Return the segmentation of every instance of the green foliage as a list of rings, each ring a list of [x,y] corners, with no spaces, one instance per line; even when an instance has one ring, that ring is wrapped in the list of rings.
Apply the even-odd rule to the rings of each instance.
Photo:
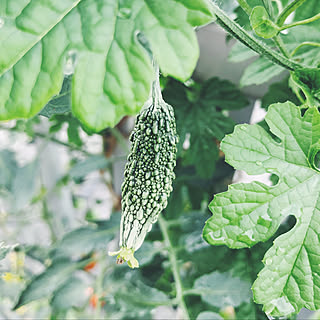
[[[320,5],[319,1],[315,0],[309,0],[307,1],[306,1],[300,6],[296,9],[294,19],[297,21],[303,20],[311,17],[316,13],[320,12]],[[319,26],[320,21],[316,21],[311,24],[314,26]]]
[[[226,155],[226,161],[238,169],[244,170],[249,174],[261,174],[267,172],[279,175],[279,183],[272,188],[258,182],[232,185],[227,192],[216,196],[210,206],[214,216],[207,221],[203,234],[205,239],[212,244],[225,244],[232,248],[250,247],[260,241],[265,241],[273,235],[284,218],[291,214],[295,215],[296,221],[294,228],[285,234],[277,238],[273,246],[266,254],[264,258],[265,267],[260,273],[253,287],[255,301],[264,305],[265,312],[274,316],[290,315],[304,307],[315,309],[319,309],[318,300],[309,291],[316,292],[320,290],[316,275],[319,271],[319,265],[316,258],[310,258],[319,255],[317,236],[320,232],[317,227],[318,193],[319,174],[312,155],[318,151],[320,116],[317,109],[310,107],[302,117],[300,113],[300,109],[289,102],[281,104],[276,104],[269,107],[266,119],[272,133],[281,139],[281,143],[276,142],[264,129],[257,125],[243,125],[237,126],[234,133],[226,137],[222,143],[222,149]]]
[[[52,298],[50,302],[51,306],[55,312],[60,311],[66,311],[71,308],[79,308],[84,306],[87,301],[86,291],[88,287],[88,285],[81,277],[77,276],[72,276],[60,287],[54,292]]]
[[[0,57],[0,99],[2,103],[0,111],[0,119],[26,118],[37,114],[50,99],[59,92],[63,81],[63,74],[68,75],[74,73],[72,81],[72,110],[85,126],[97,132],[108,126],[114,126],[124,115],[137,113],[149,94],[150,86],[154,76],[149,55],[138,41],[137,34],[142,32],[149,42],[163,73],[185,80],[190,76],[195,66],[199,52],[193,27],[207,23],[213,18],[207,0],[188,1],[184,0],[173,2],[167,0],[157,4],[148,0],[144,1],[136,0],[116,2],[112,0],[107,0],[99,3],[94,0],[85,1],[61,0],[43,4],[33,0],[27,3],[10,1],[1,11],[2,21],[0,39],[2,46]],[[56,111],[56,97],[42,113],[49,116]],[[188,54],[180,50],[182,44]]]

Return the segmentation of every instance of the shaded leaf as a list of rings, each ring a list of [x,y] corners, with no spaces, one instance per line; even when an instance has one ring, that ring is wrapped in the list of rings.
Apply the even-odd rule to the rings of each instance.
[[[248,282],[244,281],[239,278],[233,277],[226,273],[213,272],[210,274],[204,275],[196,280],[192,292],[201,295],[202,299],[209,304],[221,308],[231,306],[235,307],[240,305],[241,303],[250,301],[251,295],[250,285]]]
[[[0,153],[0,187],[3,187],[10,191],[16,172],[17,168],[17,162],[16,162],[14,153],[8,150],[1,150]]]
[[[280,66],[275,64],[269,60],[265,58],[261,57],[261,58],[257,59],[246,68],[240,80],[240,82],[241,86],[258,85],[263,83],[278,75],[284,71],[284,69]]]
[[[82,278],[76,276],[72,276],[74,277],[69,278],[65,283],[54,292],[52,298],[50,302],[51,307],[57,312],[57,310],[67,310],[73,307],[82,307],[88,300],[88,295],[85,293],[88,288],[88,284],[85,283]]]
[[[154,308],[157,306],[166,305],[170,300],[166,294],[159,290],[155,288],[147,286],[142,282],[138,280],[133,283],[127,283],[119,288],[115,294],[116,299],[125,301],[126,305],[130,305],[136,307],[138,306],[146,308]]]
[[[202,312],[197,316],[196,320],[223,320],[223,318],[218,314],[213,312],[207,311],[203,312]]]
[[[62,87],[58,95],[53,97],[39,113],[39,115],[45,116],[45,117],[49,118],[53,115],[58,114],[63,114],[67,113],[71,111],[71,81],[72,77],[70,76],[66,76],[63,81]]]
[[[291,89],[288,84],[288,78],[285,79],[279,82],[274,83],[269,86],[268,91],[262,98],[261,103],[261,107],[267,109],[271,104],[279,102],[283,102],[290,101],[294,103],[295,104],[299,104],[299,100],[298,99]]]
[[[233,109],[242,108],[246,106],[248,102],[244,95],[234,85],[227,81],[216,78],[212,78],[202,84],[196,84],[190,87],[185,86],[175,81],[170,81],[163,93],[167,102],[173,106],[175,111],[177,124],[177,131],[180,138],[178,146],[178,156],[182,156],[186,165],[195,165],[198,174],[202,177],[211,177],[215,169],[215,164],[218,159],[219,154],[217,144],[225,135],[233,130],[234,122],[222,113],[220,109]],[[185,151],[183,151],[183,143],[190,134],[190,147]],[[177,103],[177,96],[179,99]]]
[[[229,54],[229,61],[234,62],[242,62],[254,57],[258,57],[257,53],[252,50],[240,42],[238,40],[233,46],[230,51]]]

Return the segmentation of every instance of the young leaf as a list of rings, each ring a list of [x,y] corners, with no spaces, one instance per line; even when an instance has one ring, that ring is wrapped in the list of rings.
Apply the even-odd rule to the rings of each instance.
[[[148,53],[138,41],[138,34],[143,33],[150,44],[153,53],[163,73],[185,80],[191,76],[199,55],[197,41],[193,27],[207,23],[213,18],[208,0],[151,1],[131,0],[120,1],[106,0],[98,3],[94,0],[59,0],[43,3],[36,0],[15,2],[14,6],[4,6],[0,37],[1,48],[0,55],[0,120],[31,117],[40,111],[53,95],[59,94],[63,79],[63,72],[67,75],[74,73],[72,87],[72,111],[90,129],[99,131],[108,126],[113,126],[126,114],[135,114],[141,107],[147,98],[154,73]]]
[[[214,215],[206,222],[203,234],[205,240],[214,245],[225,244],[232,248],[249,247],[260,241],[266,241],[275,233],[283,219],[290,215],[294,215],[297,221],[293,229],[277,238],[272,248],[268,250],[264,258],[265,267],[260,273],[253,287],[255,302],[264,305],[264,311],[273,316],[287,316],[298,311],[303,307],[314,310],[319,309],[320,282],[319,278],[320,266],[319,262],[320,250],[319,240],[320,230],[319,212],[320,208],[319,195],[320,179],[319,170],[311,161],[313,152],[319,151],[320,127],[320,116],[316,107],[310,107],[302,118],[300,108],[289,102],[271,105],[266,116],[266,121],[272,133],[282,141],[277,143],[260,125],[238,125],[234,132],[223,140],[221,147],[226,155],[226,160],[237,169],[243,170],[250,174],[274,173],[280,177],[277,186],[270,187],[258,182],[231,185],[229,190],[216,196],[209,206]]]
[[[263,6],[257,6],[251,11],[250,20],[252,28],[258,36],[268,39],[273,37],[277,35],[278,31],[278,28],[276,24],[271,20],[270,19],[268,14],[266,10]]]

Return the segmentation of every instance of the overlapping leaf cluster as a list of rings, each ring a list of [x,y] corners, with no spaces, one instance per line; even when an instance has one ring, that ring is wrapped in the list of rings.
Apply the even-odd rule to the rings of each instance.
[[[72,91],[72,110],[85,126],[97,132],[108,126],[114,126],[125,114],[137,114],[148,96],[154,74],[149,55],[139,41],[139,35],[143,35],[149,43],[163,73],[185,80],[190,76],[194,68],[199,54],[194,27],[207,23],[213,19],[208,0],[187,1],[183,0],[161,2],[133,0],[107,0],[103,1],[87,0],[61,0],[45,3],[34,0],[27,2],[6,0],[0,8],[1,29],[0,38],[1,47],[0,58],[0,120],[31,117],[40,111],[53,95],[59,94],[63,79],[63,72],[67,75],[74,73]]]

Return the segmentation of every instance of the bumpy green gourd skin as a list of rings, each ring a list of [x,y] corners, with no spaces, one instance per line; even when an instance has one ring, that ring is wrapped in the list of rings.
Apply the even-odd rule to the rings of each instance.
[[[162,210],[166,207],[168,198],[172,189],[172,182],[175,177],[174,170],[176,162],[176,157],[178,137],[176,132],[176,128],[173,108],[162,100],[161,94],[155,99],[151,99],[145,104],[137,118],[135,126],[130,138],[132,145],[125,170],[125,178],[122,188],[122,214],[120,230],[120,246],[135,251],[141,246],[146,235]]]

